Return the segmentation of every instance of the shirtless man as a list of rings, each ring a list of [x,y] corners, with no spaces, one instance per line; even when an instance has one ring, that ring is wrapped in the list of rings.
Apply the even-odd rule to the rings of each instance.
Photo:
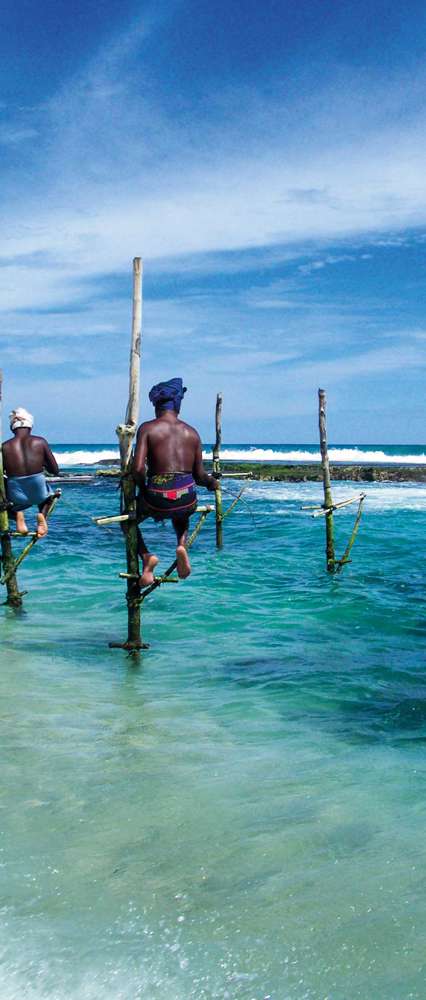
[[[34,417],[23,408],[18,408],[10,414],[10,427],[15,436],[2,444],[4,470],[7,476],[6,487],[7,499],[13,506],[9,513],[16,519],[16,530],[25,536],[28,532],[23,511],[37,503],[39,511],[37,518],[37,538],[44,537],[48,531],[46,515],[54,499],[54,495],[45,480],[44,469],[54,475],[59,474],[59,468],[46,440],[31,433]]]
[[[178,576],[183,579],[190,575],[191,568],[186,546],[189,517],[196,511],[197,501],[195,485],[201,485],[212,491],[218,488],[218,481],[206,472],[203,465],[201,441],[196,430],[178,418],[183,396],[187,389],[182,386],[182,380],[176,378],[156,385],[150,390],[149,397],[155,408],[155,419],[146,422],[139,426],[133,468],[134,476],[140,488],[138,499],[138,516],[140,521],[152,516],[156,521],[171,517],[177,540],[176,556]],[[149,551],[139,530],[139,553],[143,562],[143,573],[140,579],[141,587],[149,586],[153,581],[153,571],[158,562],[158,557]]]

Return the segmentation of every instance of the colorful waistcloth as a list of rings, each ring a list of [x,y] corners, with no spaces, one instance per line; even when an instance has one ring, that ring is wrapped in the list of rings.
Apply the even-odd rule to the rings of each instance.
[[[12,503],[14,512],[25,510],[34,505],[38,505],[42,504],[51,496],[53,491],[47,483],[43,473],[39,473],[28,476],[8,476],[6,483],[7,500]]]
[[[159,520],[181,514],[193,514],[196,508],[197,502],[195,483],[191,473],[181,473],[177,472],[150,476],[140,494],[138,500],[138,506],[139,514],[143,516],[152,516],[155,520]]]

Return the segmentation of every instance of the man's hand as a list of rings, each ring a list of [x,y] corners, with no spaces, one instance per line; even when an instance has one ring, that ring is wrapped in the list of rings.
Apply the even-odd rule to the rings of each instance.
[[[215,491],[219,489],[220,485],[219,481],[212,476],[209,476],[209,481],[207,485],[207,489],[210,491]]]

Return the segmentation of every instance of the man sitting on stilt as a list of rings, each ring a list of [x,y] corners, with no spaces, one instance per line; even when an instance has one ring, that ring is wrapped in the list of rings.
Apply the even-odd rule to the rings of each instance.
[[[168,381],[159,383],[150,390],[149,397],[155,408],[156,418],[139,426],[133,468],[133,474],[140,488],[138,499],[138,517],[140,521],[150,517],[157,521],[171,517],[177,540],[176,556],[178,576],[183,579],[190,574],[191,568],[186,546],[189,517],[195,512],[197,504],[196,483],[212,491],[218,488],[218,481],[206,472],[203,465],[201,440],[196,430],[179,419],[180,406],[186,389],[178,377]],[[158,557],[149,551],[141,533],[139,529],[139,551],[143,564],[143,573],[140,579],[141,587],[149,586],[154,580],[153,571],[158,562]]]
[[[34,421],[33,416],[21,407],[12,411],[9,418],[14,437],[2,444],[4,470],[7,476],[6,485],[7,499],[12,506],[8,512],[16,521],[16,528],[19,533],[25,535],[28,531],[23,511],[34,505],[38,505],[39,512],[37,516],[37,538],[44,537],[48,532],[46,516],[55,496],[45,479],[44,470],[58,476],[59,468],[46,440],[31,433]]]

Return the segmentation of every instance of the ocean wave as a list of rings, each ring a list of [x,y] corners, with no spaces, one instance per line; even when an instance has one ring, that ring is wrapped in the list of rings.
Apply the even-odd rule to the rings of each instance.
[[[222,449],[221,454],[221,460],[272,462],[317,462],[321,460],[320,451],[294,450],[275,450],[271,448],[258,448],[254,447],[243,449]],[[426,454],[389,454],[382,450],[365,451],[358,448],[331,448],[329,450],[329,458],[331,462],[366,464],[426,464]],[[206,459],[211,458],[211,452],[207,451],[203,453]]]
[[[118,449],[105,449],[97,451],[83,450],[67,451],[63,452],[53,451],[60,467],[69,466],[84,466],[96,464],[105,460],[112,461],[119,460],[119,453]]]
[[[276,462],[319,462],[321,457],[319,451],[300,449],[277,449],[252,446],[246,447],[224,448],[221,452],[221,459],[225,461]],[[383,450],[365,450],[356,447],[350,448],[330,447],[329,456],[331,462],[366,464],[426,464],[426,454],[390,454]],[[96,450],[83,449],[54,452],[61,467],[94,465],[104,461],[118,461],[120,456],[117,448],[107,448]],[[203,451],[204,459],[211,459],[212,455],[210,448]]]

